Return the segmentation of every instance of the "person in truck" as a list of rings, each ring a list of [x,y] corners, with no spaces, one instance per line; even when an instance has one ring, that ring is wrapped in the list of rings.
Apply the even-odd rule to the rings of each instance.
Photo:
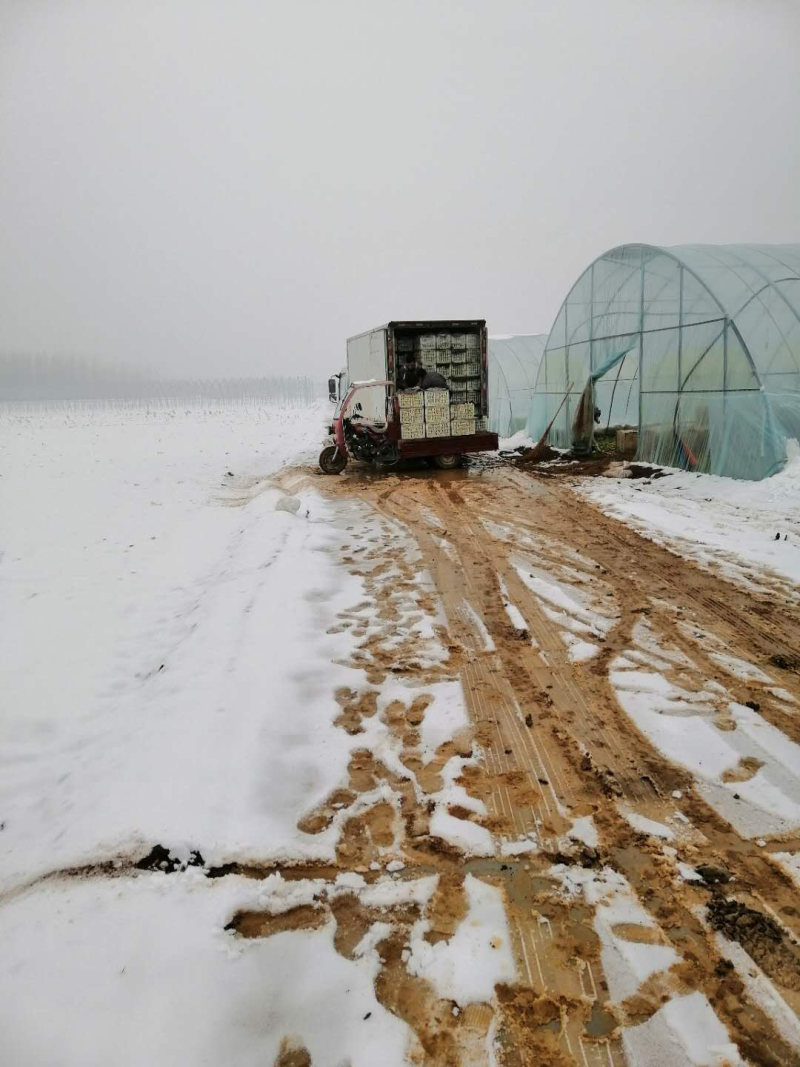
[[[405,367],[402,388],[419,388],[423,390],[432,389],[445,389],[449,391],[449,386],[445,377],[437,372],[420,366],[415,363]]]
[[[417,364],[415,355],[412,353],[407,356],[404,364],[400,369],[398,376],[398,387],[400,390],[414,388],[418,385],[419,372],[422,368]]]

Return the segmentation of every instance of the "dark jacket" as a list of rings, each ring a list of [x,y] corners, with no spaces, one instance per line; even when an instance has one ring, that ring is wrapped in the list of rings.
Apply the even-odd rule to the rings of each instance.
[[[411,363],[401,368],[398,374],[398,389],[408,389],[417,387],[424,374],[424,369],[415,363]]]
[[[449,389],[447,381],[443,375],[435,371],[427,370],[420,383],[420,387],[424,390],[431,389]]]

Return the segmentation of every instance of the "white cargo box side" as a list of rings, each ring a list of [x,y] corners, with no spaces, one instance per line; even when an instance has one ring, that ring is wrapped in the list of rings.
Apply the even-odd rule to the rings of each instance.
[[[377,380],[387,380],[387,328],[380,328],[347,340],[347,358],[348,378],[350,382]],[[386,387],[381,387],[358,390],[354,403],[360,403],[362,407],[361,413],[365,418],[377,421],[385,420],[386,415]]]

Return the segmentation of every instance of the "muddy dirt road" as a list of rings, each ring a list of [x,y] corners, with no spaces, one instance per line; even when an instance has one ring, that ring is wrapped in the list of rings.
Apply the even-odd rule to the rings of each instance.
[[[355,735],[369,716],[380,714],[399,743],[400,763],[389,767],[367,749],[353,755],[349,786],[308,816],[302,830],[327,826],[336,810],[353,808],[338,849],[339,870],[369,871],[381,842],[392,839],[395,809],[386,801],[361,809],[357,799],[384,782],[399,800],[400,845],[408,879],[436,872],[439,884],[427,907],[429,943],[452,937],[467,909],[467,876],[502,888],[517,976],[497,986],[494,997],[460,1012],[404,967],[409,927],[419,913],[414,903],[391,913],[392,933],[380,942],[379,999],[418,1034],[417,1061],[436,1064],[486,1063],[487,1035],[499,1062],[506,1065],[723,1063],[800,1064],[800,895],[790,867],[800,848],[800,770],[794,745],[800,742],[800,620],[790,588],[766,595],[736,587],[644,539],[575,496],[567,484],[503,466],[448,473],[415,472],[376,475],[356,468],[333,480],[299,469],[284,472],[278,483],[289,493],[305,486],[376,511],[386,523],[384,536],[372,536],[341,564],[362,577],[379,608],[379,626],[368,626],[357,607],[338,623],[363,639],[353,660],[367,671],[370,692],[340,691],[340,727]],[[459,677],[471,721],[426,761],[420,755],[420,735],[431,686]],[[338,923],[337,946],[347,954],[376,916],[352,897],[330,904]],[[397,613],[404,596],[439,614],[439,638],[450,653],[445,662],[427,657],[425,635]],[[432,801],[455,766],[464,801],[443,811]],[[379,697],[397,678],[420,690],[411,707]],[[698,1029],[716,1050],[717,1059],[692,1059],[691,1044]],[[244,936],[264,936],[264,919],[245,914],[237,918]],[[280,917],[284,929],[318,919],[312,914]],[[420,555],[410,559],[399,530],[412,536]],[[421,567],[433,584],[418,592]]]

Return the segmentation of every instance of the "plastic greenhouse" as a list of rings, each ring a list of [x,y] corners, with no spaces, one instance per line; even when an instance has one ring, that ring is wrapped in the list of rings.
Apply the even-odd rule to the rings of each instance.
[[[609,250],[586,269],[567,295],[549,336],[532,400],[529,428],[533,436],[542,433],[569,389],[569,394],[548,438],[553,446],[589,450],[596,430],[630,425],[639,428],[638,459],[739,478],[758,479],[774,473],[786,462],[786,438],[800,438],[800,245],[679,246],[666,248],[635,244]]]
[[[526,427],[537,376],[547,340],[547,334],[532,335],[497,335],[488,339],[487,367],[488,371],[489,423],[491,429],[502,437],[508,437]]]

